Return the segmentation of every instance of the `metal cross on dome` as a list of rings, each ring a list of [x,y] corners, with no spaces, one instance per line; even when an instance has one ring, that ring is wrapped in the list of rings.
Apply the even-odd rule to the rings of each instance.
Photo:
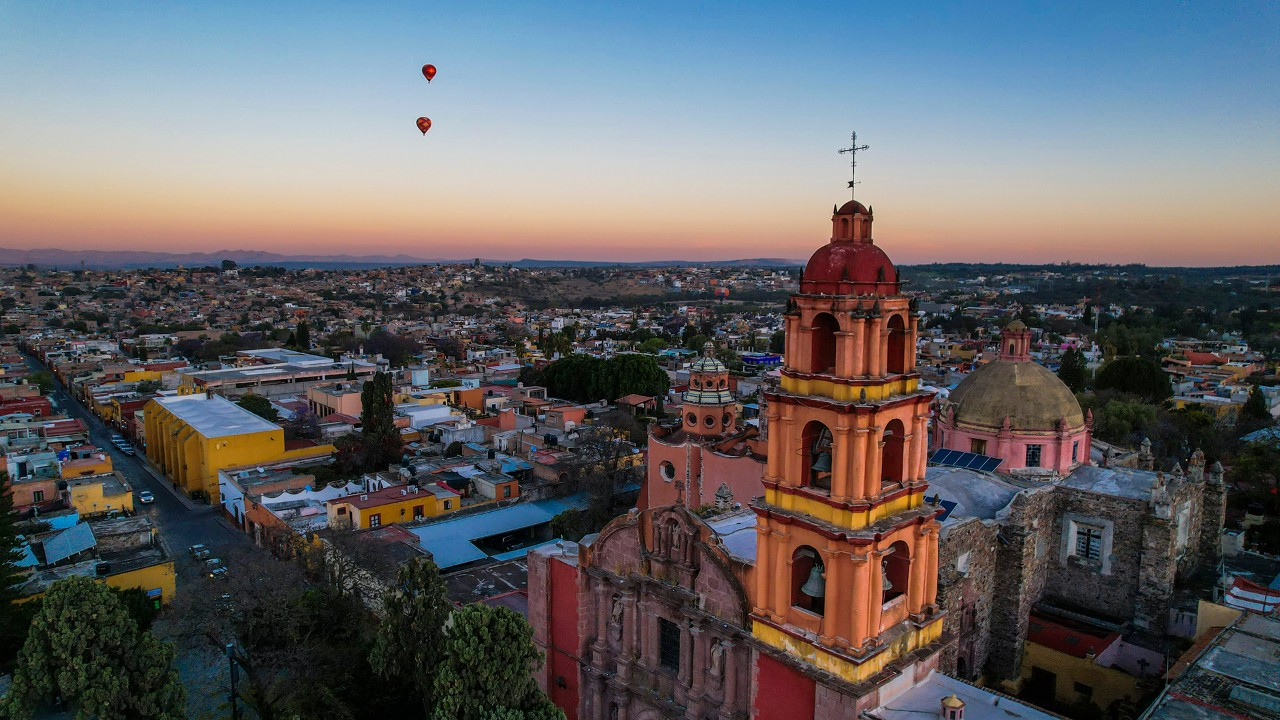
[[[841,149],[837,152],[841,154],[851,154],[851,179],[848,184],[851,191],[851,200],[854,199],[856,180],[856,152],[868,150],[869,146],[864,144],[860,146],[857,143],[857,136],[856,131],[851,134],[851,143],[850,147]]]

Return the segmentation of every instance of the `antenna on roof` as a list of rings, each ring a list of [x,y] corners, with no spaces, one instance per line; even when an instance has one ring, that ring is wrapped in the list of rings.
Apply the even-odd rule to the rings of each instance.
[[[850,166],[851,172],[851,179],[847,185],[851,191],[851,200],[854,199],[856,180],[856,152],[869,150],[869,146],[864,144],[860,146],[857,143],[857,136],[856,131],[851,133],[851,143],[850,147],[838,150],[839,154],[845,154],[847,153],[851,155],[851,162]]]

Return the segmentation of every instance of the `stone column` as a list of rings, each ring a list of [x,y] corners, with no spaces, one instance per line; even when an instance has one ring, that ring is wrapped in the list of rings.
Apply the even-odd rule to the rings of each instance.
[[[757,534],[757,555],[755,605],[753,609],[757,615],[773,617],[772,600],[770,593],[772,573],[771,565],[774,552],[772,542],[772,531],[768,526],[765,519],[758,517],[756,530]]]
[[[737,707],[738,681],[738,664],[735,658],[735,648],[732,642],[726,638],[721,641],[722,648],[724,653],[723,680],[723,699],[719,713],[720,720],[730,720],[734,714]]]
[[[623,610],[620,651],[617,660],[617,675],[626,682],[631,676],[631,666],[635,658],[638,613],[637,615],[637,603],[634,591],[628,590],[621,595]]]
[[[879,495],[883,482],[882,472],[883,456],[883,450],[886,444],[881,433],[883,429],[879,427],[873,427],[869,447],[867,487],[867,495],[871,497]]]
[[[874,639],[879,637],[884,600],[883,582],[884,576],[882,564],[885,554],[882,550],[876,550],[870,554],[869,564],[870,568],[869,588],[870,592],[868,620],[868,637]]]
[[[914,467],[913,472],[914,479],[918,482],[924,482],[926,478],[928,453],[928,414],[917,414],[915,417],[916,433],[920,435],[923,447],[912,459]]]
[[[827,546],[823,551],[825,588],[824,609],[819,638],[820,643],[829,646],[836,645],[845,635],[842,620],[846,603],[845,598],[843,556],[834,540],[829,540]]]
[[[926,548],[928,552],[928,560],[925,573],[927,581],[924,601],[927,606],[931,607],[936,606],[937,600],[939,538],[936,527],[931,525],[927,528],[926,543]]]
[[[596,610],[596,636],[594,644],[597,656],[602,654],[606,646],[609,635],[608,623],[611,612],[611,604],[609,594],[610,589],[607,582],[597,579],[594,590]]]
[[[780,444],[783,463],[781,480],[785,480],[788,485],[793,484],[801,475],[799,465],[801,458],[795,445],[801,440],[797,436],[795,419],[792,414],[793,410],[788,405],[783,422],[783,438]]]
[[[791,573],[793,560],[787,544],[788,535],[785,528],[780,532],[775,532],[773,536],[775,541],[773,592],[775,614],[780,621],[786,619],[791,602]]]
[[[867,428],[857,428],[854,430],[855,436],[855,444],[852,461],[850,465],[850,473],[849,492],[853,499],[859,500],[867,497],[870,493],[868,489],[867,476],[869,463],[868,454],[868,449],[870,442],[871,430]]]
[[[839,424],[845,421],[843,417],[837,421],[833,436],[832,461],[833,469],[831,499],[843,502],[848,500],[850,495],[857,492],[852,489],[853,469],[850,460],[850,426]]]
[[[866,331],[867,324],[864,318],[854,318],[851,332],[853,333],[852,372],[853,376],[860,377],[868,374],[867,366]]]
[[[854,332],[836,331],[836,359],[835,374],[840,377],[847,378],[854,376],[854,348],[856,344],[856,336]]]
[[[926,569],[928,564],[927,531],[922,527],[917,526],[913,531],[913,540],[910,561],[910,571],[908,589],[908,612],[913,615],[918,615],[923,607],[927,584]]]
[[[913,420],[908,431],[910,433],[906,439],[907,454],[902,463],[904,485],[917,482],[919,478],[916,474],[917,459],[922,448],[923,437],[918,424]]]
[[[784,462],[782,444],[782,436],[785,428],[778,424],[781,416],[779,409],[775,403],[769,403],[767,411],[767,423],[773,431],[768,434],[766,472],[766,479],[776,480],[781,476],[784,470]]]

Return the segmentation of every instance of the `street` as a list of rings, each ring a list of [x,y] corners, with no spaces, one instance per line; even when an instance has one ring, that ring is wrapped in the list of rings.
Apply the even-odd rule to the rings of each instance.
[[[50,399],[63,414],[83,421],[89,429],[91,442],[111,455],[113,466],[135,490],[135,511],[150,518],[158,529],[161,543],[180,569],[191,562],[185,550],[191,545],[201,543],[207,545],[216,556],[221,548],[237,544],[250,544],[247,535],[238,531],[220,513],[217,508],[190,501],[168,482],[156,478],[144,463],[142,447],[136,448],[138,455],[131,457],[119,451],[111,441],[113,431],[72,397],[56,376]],[[152,491],[155,497],[154,503],[144,505],[137,501],[136,492],[144,489]],[[25,356],[33,372],[45,370],[36,358]]]

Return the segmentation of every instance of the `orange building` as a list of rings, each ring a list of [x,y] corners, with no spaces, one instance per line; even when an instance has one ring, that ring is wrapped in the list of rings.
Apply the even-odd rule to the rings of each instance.
[[[785,318],[786,347],[779,389],[765,393],[770,429],[763,499],[753,504],[759,520],[752,616],[754,637],[850,682],[863,682],[900,656],[928,646],[942,634],[936,603],[938,529],[935,508],[924,503],[929,406],[934,393],[920,390],[915,354],[918,320],[900,287],[895,266],[871,240],[872,211],[851,200],[834,214],[832,240],[811,256]]]

